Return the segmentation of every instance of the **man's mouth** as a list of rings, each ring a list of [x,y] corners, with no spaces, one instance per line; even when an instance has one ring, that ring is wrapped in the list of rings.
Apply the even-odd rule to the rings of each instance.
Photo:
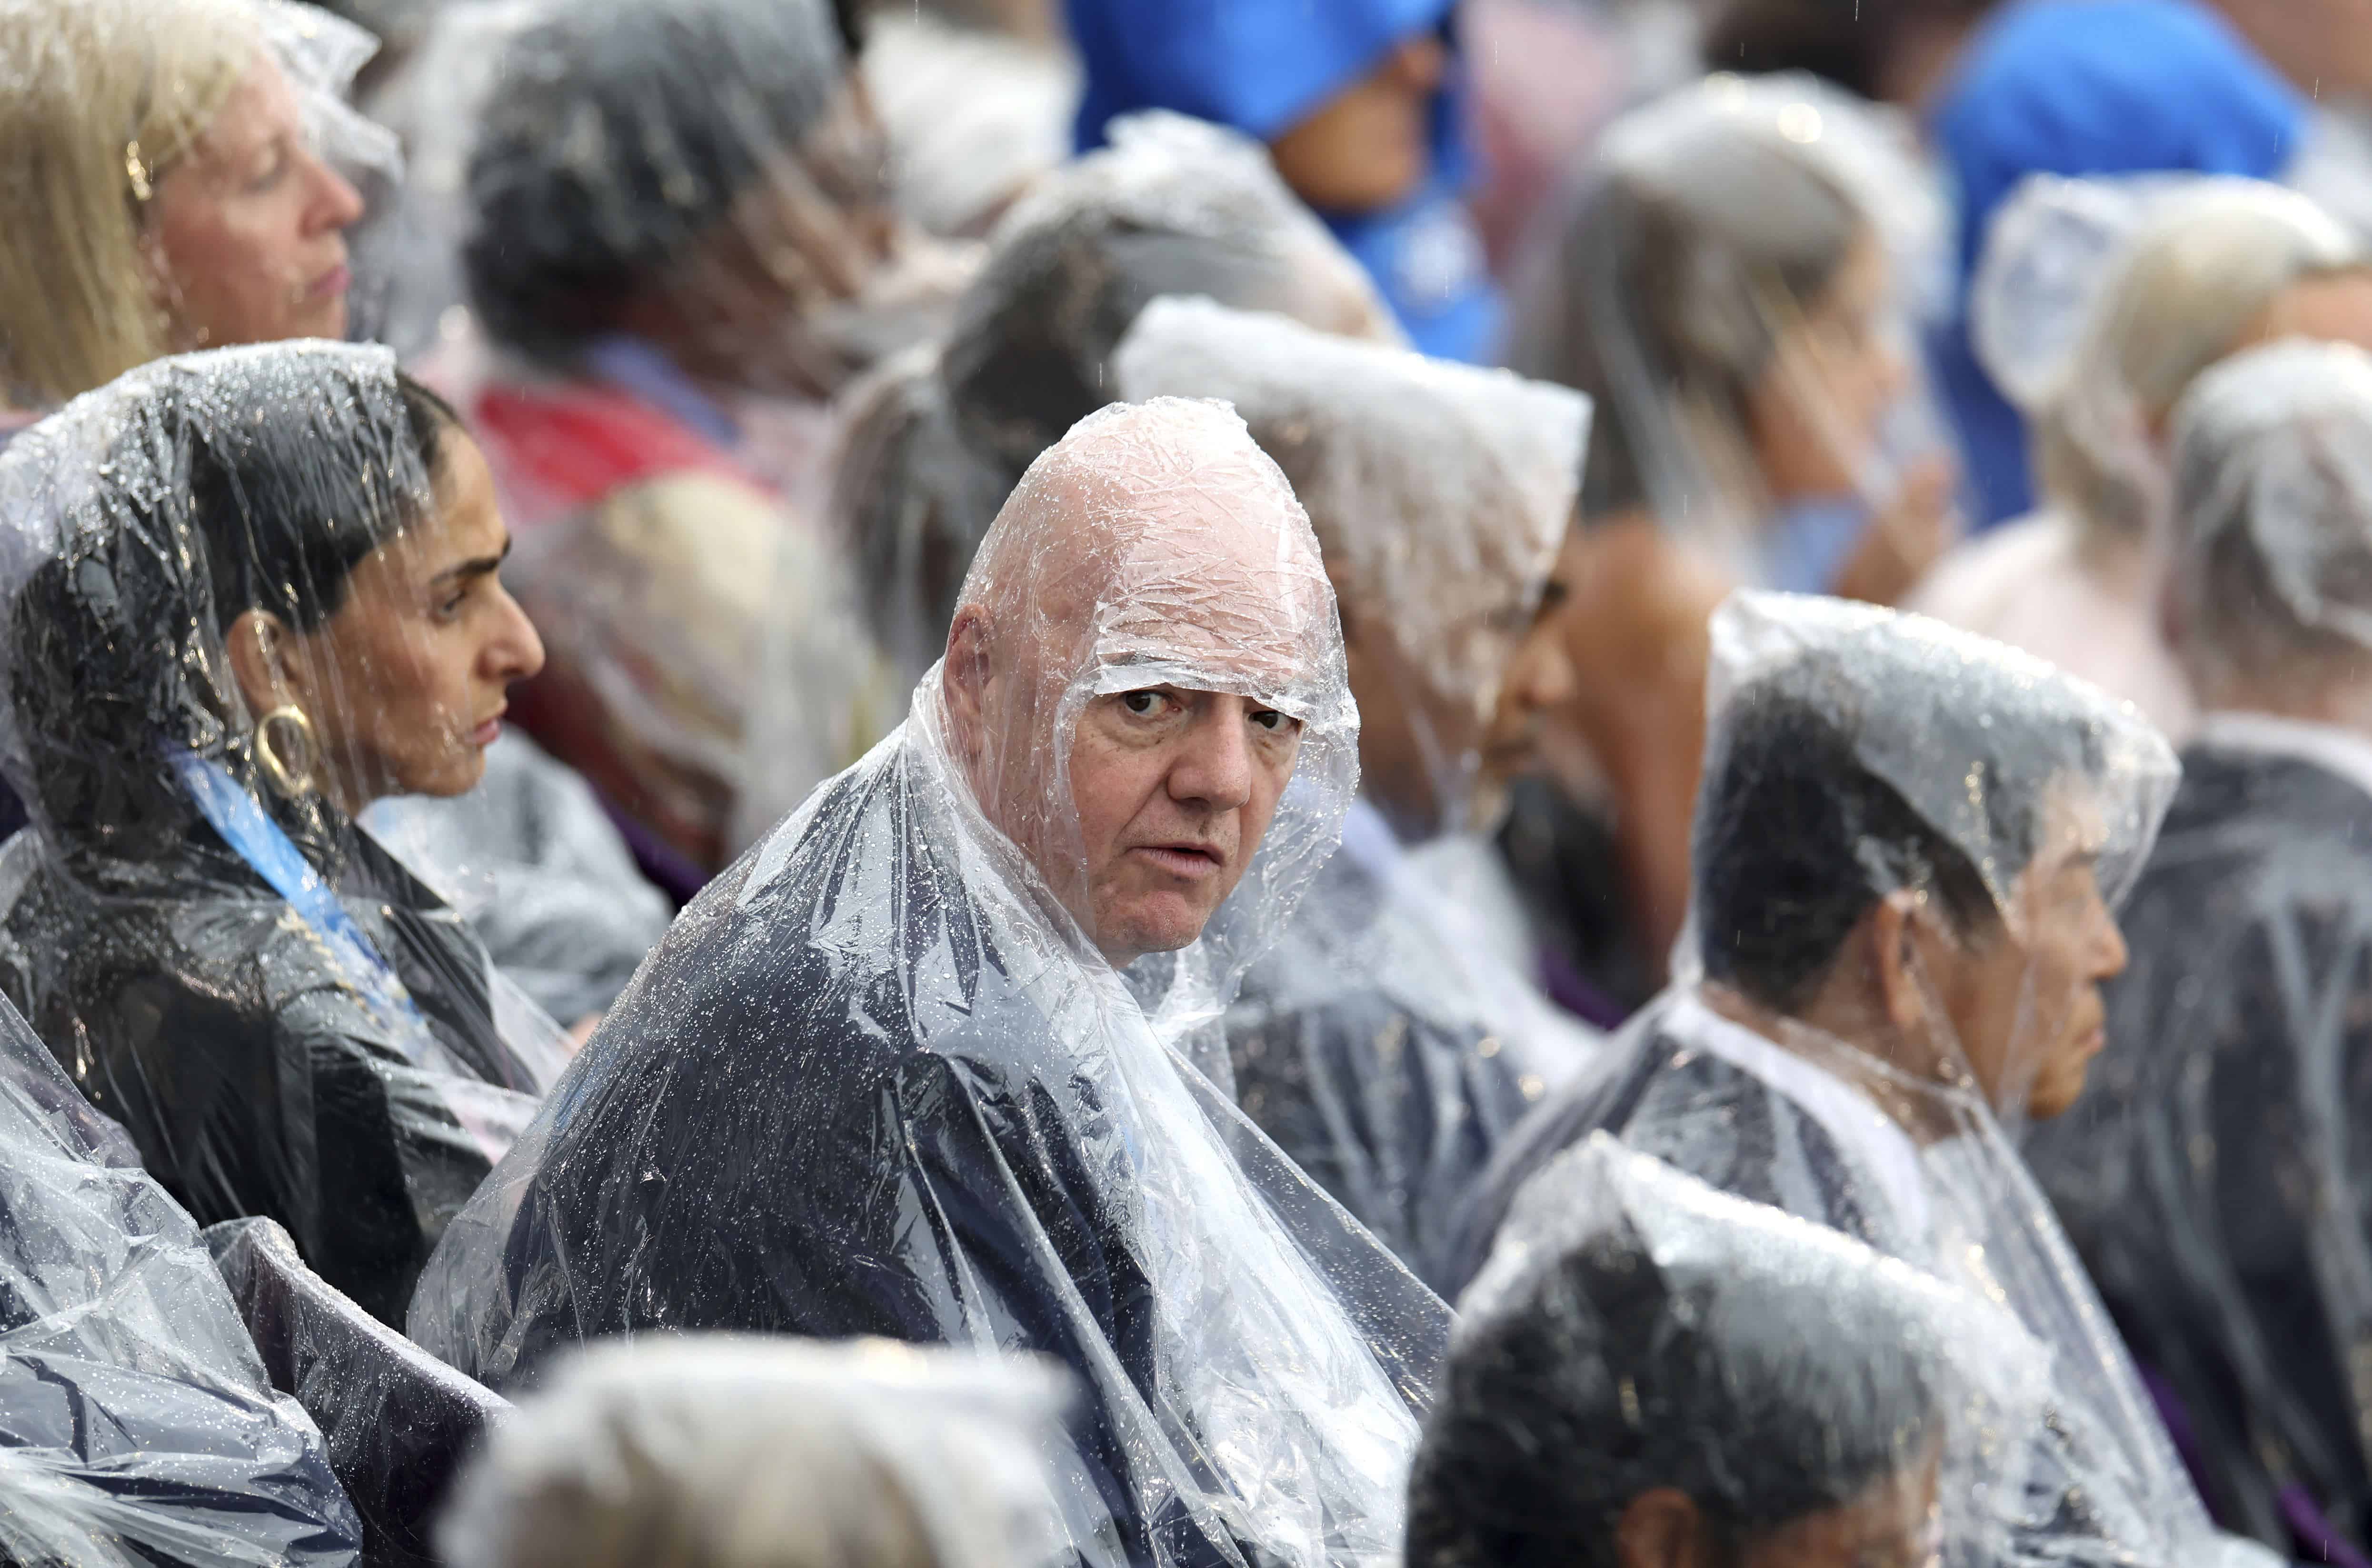
[[[1225,857],[1214,847],[1187,843],[1135,846],[1132,852],[1149,860],[1172,875],[1187,880],[1200,880],[1216,875],[1225,865]]]

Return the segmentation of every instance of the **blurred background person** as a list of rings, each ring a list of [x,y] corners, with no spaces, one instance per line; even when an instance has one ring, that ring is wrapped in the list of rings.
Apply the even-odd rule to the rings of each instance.
[[[399,791],[456,795],[476,784],[503,717],[506,687],[536,670],[541,644],[495,575],[508,540],[482,458],[450,410],[397,372],[388,352],[306,342],[164,360],[77,401],[0,453],[0,505],[10,565],[0,620],[7,692],[0,765],[32,810],[33,825],[9,841],[0,919],[0,983],[97,1107],[125,1124],[151,1171],[202,1222],[260,1214],[281,1221],[325,1278],[384,1320],[394,1321],[443,1226],[521,1130],[568,1055],[554,1026],[500,980],[471,929],[353,821],[371,800]]]
[[[859,755],[889,725],[888,692],[836,558],[813,525],[824,400],[866,365],[941,320],[955,280],[898,225],[888,204],[883,145],[823,0],[602,0],[541,12],[506,43],[467,166],[471,224],[462,254],[473,304],[496,354],[481,377],[457,368],[448,378],[483,443],[521,543],[506,573],[549,642],[551,665],[519,694],[519,722],[620,812],[645,868],[679,898],[688,897],[738,849],[734,828],[756,691],[797,705],[762,770],[809,785]]]
[[[1596,1040],[1541,996],[1527,970],[1507,970],[1475,931],[1472,912],[1449,906],[1406,863],[1406,849],[1458,828],[1471,802],[1480,738],[1504,669],[1521,638],[1576,496],[1588,403],[1564,389],[1317,332],[1280,318],[1168,298],[1143,312],[1114,359],[1123,397],[1207,396],[1231,403],[1307,507],[1342,612],[1350,691],[1361,712],[1359,794],[1344,820],[1343,847],[1319,874],[1274,952],[1253,968],[1226,1021],[1227,1074],[1246,1114],[1423,1278],[1434,1272],[1467,1191],[1506,1131],[1543,1091],[1582,1067]]]
[[[1704,674],[1703,621],[1730,581],[1891,599],[1924,570],[1954,533],[1951,459],[1924,428],[1897,259],[1917,252],[1927,218],[1881,225],[1879,214],[1918,207],[1919,175],[1887,134],[1839,93],[1803,79],[1720,79],[1682,89],[1610,126],[1518,288],[1506,358],[1518,372],[1580,389],[1597,401],[1578,527],[1556,569],[1558,626],[1576,676],[1571,700],[1508,718],[1564,775],[1565,804],[1607,803],[1630,945],[1653,981],[1678,934],[1687,900],[1687,825],[1703,738],[1696,713]],[[1604,917],[1559,912],[1550,921],[1575,929]],[[1556,796],[1531,795],[1517,805],[1556,810]],[[1552,842],[1572,835],[1552,824],[1527,836]]]
[[[851,558],[874,633],[907,679],[917,679],[940,656],[961,584],[976,546],[1023,471],[1068,428],[1118,395],[1110,357],[1140,310],[1160,295],[1205,296],[1235,308],[1276,312],[1320,331],[1399,343],[1389,312],[1358,266],[1284,186],[1257,145],[1221,128],[1159,112],[1124,118],[1110,128],[1110,144],[1054,172],[998,226],[984,263],[958,303],[954,326],[943,346],[903,354],[847,393],[829,503],[835,537]]]
[[[2202,370],[2247,345],[2298,334],[2372,346],[2372,266],[2361,243],[2303,195],[2253,180],[2179,179],[2122,187],[2038,183],[2006,208],[1982,275],[1976,319],[2017,324],[2029,362],[2001,372],[2033,389],[2032,430],[2043,505],[2037,513],[1964,544],[1940,563],[1912,598],[1913,607],[1959,626],[2020,646],[2137,703],[2170,738],[2184,738],[2196,714],[2189,682],[2165,644],[2160,604],[2174,524],[2166,425],[2180,395]],[[2064,344],[2034,341],[2056,294],[2081,295],[2086,267],[2107,274]]]
[[[2359,1557],[2372,1539],[2372,1482],[2364,1445],[2366,1393],[2355,1371],[2372,1319],[2372,1231],[2359,1131],[2372,1121],[2372,970],[2366,967],[2372,789],[2372,362],[2358,347],[2292,341],[2252,349],[2201,375],[2172,415],[2175,517],[2170,595],[2173,649],[2203,710],[2164,832],[2123,918],[2134,966],[2109,988],[2109,1045],[2076,1110],[2031,1142],[2029,1154],[2134,1352],[2174,1392],[2209,1502],[2236,1527],[2310,1560]]]
[[[2001,0],[1716,0],[1701,44],[1707,68],[1752,75],[1795,71],[1819,77],[1856,97],[1923,114],[1949,84],[1964,50],[1984,18]]]
[[[501,1427],[460,1487],[440,1534],[444,1560],[459,1568],[1046,1568],[1062,1560],[1052,1478],[1040,1456],[1058,1438],[1067,1387],[1059,1368],[1039,1361],[862,1340],[833,1344],[714,1334],[597,1349],[569,1361]]]
[[[2021,1337],[2016,1327],[1971,1310],[1937,1284],[1849,1238],[1719,1192],[1601,1135],[1563,1156],[1536,1178],[1483,1275],[1464,1298],[1444,1386],[1413,1469],[1407,1560],[1412,1568],[1565,1564],[1629,1568],[1738,1562],[1770,1568],[1913,1568],[1940,1561],[1996,1561],[1997,1538],[1967,1504],[2003,1480],[1976,1445],[2002,1411],[1960,1390],[1948,1363],[1951,1337],[1984,1338],[1998,1362]]]
[[[1142,109],[1167,109],[1234,128],[1265,144],[1284,181],[1322,218],[1374,280],[1417,348],[1444,358],[1480,359],[1490,352],[1499,327],[1499,303],[1478,231],[1462,197],[1473,177],[1453,0],[1338,0],[1281,8],[1262,0],[1213,0],[1184,6],[1156,0],[1067,0],[1066,12],[1086,77],[1076,126],[1082,149],[1101,145],[1113,118]]]

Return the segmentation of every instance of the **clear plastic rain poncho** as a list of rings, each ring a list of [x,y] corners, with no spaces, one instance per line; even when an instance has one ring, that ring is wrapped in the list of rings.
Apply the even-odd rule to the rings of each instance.
[[[1172,1049],[1218,1017],[1242,972],[1273,943],[1334,845],[1357,778],[1356,729],[1332,598],[1305,516],[1276,469],[1221,406],[1166,400],[1099,412],[1032,467],[973,563],[946,679],[925,676],[905,726],[812,797],[683,913],[518,1148],[448,1235],[413,1304],[412,1337],[497,1388],[517,1388],[552,1352],[599,1336],[706,1328],[888,1338],[1050,1353],[1081,1377],[1087,1399],[1076,1442],[1054,1453],[1070,1545],[1087,1562],[1385,1563],[1397,1553],[1406,1458],[1446,1329],[1446,1309],[1239,1115],[1206,1073]],[[1219,724],[1193,733],[1222,746],[1241,698],[1258,756],[1171,780],[1208,819],[1159,831],[1240,863],[1242,877],[1190,946],[1112,968],[1105,945],[1151,945],[1150,906],[1108,903],[1116,758],[1144,757],[1131,725]],[[1260,784],[1292,767],[1264,836],[1250,840]]]
[[[91,1109],[12,1007],[0,1004],[0,1555],[16,1563],[103,1568],[264,1563],[343,1568],[355,1562],[363,1537],[353,1508],[332,1473],[321,1434],[296,1400],[275,1392],[194,1224],[144,1170],[121,1129]]]
[[[2244,692],[2300,711],[2361,686],[2372,630],[2372,360],[2355,349],[2296,342],[2253,350],[2200,377],[2174,419],[2178,535],[2171,591],[2185,626],[2180,646],[2211,697],[2158,846],[2123,916],[2133,967],[2110,991],[2110,1045],[2075,1111],[2029,1139],[2028,1155],[2137,1357],[2166,1380],[2181,1404],[2208,1499],[2232,1526],[2275,1543],[2313,1537],[2300,1508],[2318,1509],[2357,1554],[2372,1540],[2372,1396],[2364,1372],[2372,1341],[2372,1183],[2356,1132],[2372,1114],[2366,951],[2372,903],[2372,741],[2343,726],[2252,712]]]
[[[1736,595],[1715,618],[1705,779],[1695,822],[1692,958],[1680,981],[1609,1045],[1605,1064],[1554,1096],[1511,1142],[1469,1223],[1463,1273],[1471,1273],[1522,1179],[1572,1143],[1601,1129],[1726,1191],[1836,1228],[2010,1310],[2048,1353],[2056,1400],[2043,1426],[2018,1434],[2017,1486],[2002,1495],[2010,1562],[2221,1562],[2242,1547],[2215,1534],[2124,1348],[2011,1140],[2030,1114],[2055,1115],[2081,1090],[2083,1063],[2098,1049],[2099,983],[2124,961],[2111,912],[2147,853],[2178,774],[2170,750],[2134,711],[2017,652],[1924,620],[1833,599]]]
[[[1119,395],[1109,359],[1140,310],[1160,295],[1206,296],[1237,308],[1277,312],[1323,331],[1398,343],[1389,312],[1356,263],[1283,184],[1260,144],[1231,131],[1163,111],[1114,121],[1108,145],[1050,175],[1007,214],[992,237],[989,258],[959,303],[955,327],[942,352],[918,352],[849,394],[849,434],[834,475],[831,517],[854,563],[877,635],[901,668],[917,674],[938,657],[972,552],[1022,471],[1074,424]]]
[[[1995,217],[1971,291],[1971,336],[1986,370],[2032,421],[2042,505],[1957,552],[1924,583],[1910,607],[2024,648],[2134,702],[2178,740],[2197,717],[2189,682],[2166,646],[2159,621],[2172,500],[2162,428],[2182,389],[2199,371],[2262,332],[2289,288],[2365,265],[2360,244],[2308,199],[2275,185],[2241,179],[2147,174],[2122,180],[2029,179]]]
[[[470,227],[461,248],[472,301],[497,356],[482,383],[463,393],[520,539],[506,575],[545,638],[550,662],[518,700],[519,723],[631,819],[650,864],[666,857],[671,890],[687,897],[773,818],[741,800],[746,781],[797,797],[857,758],[894,723],[900,687],[876,661],[838,554],[813,521],[824,450],[822,401],[877,360],[941,329],[961,277],[897,227],[888,208],[884,153],[822,0],[569,0],[504,17],[500,53],[465,168]]]
[[[7,650],[0,767],[29,806],[33,824],[0,852],[0,986],[97,1105],[126,1124],[150,1171],[203,1223],[256,1214],[281,1220],[326,1278],[390,1321],[446,1223],[506,1148],[566,1058],[552,1022],[496,976],[467,924],[352,821],[340,803],[411,776],[469,783],[471,712],[452,712],[451,648],[502,609],[441,571],[448,557],[501,551],[499,518],[449,517],[440,510],[465,455],[447,453],[436,484],[423,458],[436,418],[381,350],[291,343],[164,359],[76,401],[0,453],[0,646]],[[258,713],[251,688],[287,699]]]
[[[2051,1400],[2046,1354],[2001,1307],[1822,1225],[1724,1193],[1599,1132],[1557,1157],[1527,1185],[1484,1272],[1464,1296],[1443,1389],[1412,1477],[1410,1568],[1496,1568],[1500,1564],[1614,1562],[1625,1524],[1638,1533],[1666,1489],[1684,1498],[1709,1549],[1702,1561],[1879,1564],[1994,1563],[2008,1560],[1994,1502],[2014,1481],[2003,1430],[2035,1427]]]
[[[522,736],[507,732],[486,750],[486,775],[476,789],[453,799],[411,795],[377,801],[362,814],[363,825],[467,919],[498,969],[553,1018],[571,1025],[606,1009],[665,933],[674,912],[665,895],[645,879],[628,845],[585,782]]]
[[[720,1333],[596,1349],[572,1361],[504,1427],[471,1476],[440,1539],[454,1568],[1038,1568],[1061,1561],[1062,1536],[1042,1453],[1060,1445],[1068,1383],[1059,1368],[1031,1358],[983,1355],[870,1340],[831,1345]]]
[[[1593,519],[1641,506],[1748,584],[1824,592],[1842,576],[1872,518],[1889,515],[1913,482],[1933,488],[1948,447],[1916,377],[1912,325],[1948,233],[1944,207],[1903,134],[1871,107],[1810,78],[1791,74],[1752,79],[1717,74],[1615,121],[1519,278],[1504,356],[1514,370],[1588,391],[1599,403],[1583,510]],[[1800,472],[1775,471],[1774,455]]]
[[[1231,403],[1307,505],[1343,608],[1355,695],[1364,692],[1365,789],[1341,853],[1320,874],[1282,943],[1255,969],[1227,1022],[1234,1087],[1248,1115],[1420,1274],[1431,1272],[1470,1184],[1523,1110],[1587,1059],[1594,1038],[1492,957],[1471,912],[1450,907],[1401,849],[1461,821],[1482,728],[1573,512],[1589,416],[1587,400],[1564,389],[1319,332],[1281,318],[1173,297],[1142,312],[1113,360],[1122,397],[1204,396]]]
[[[268,1218],[224,1221],[203,1235],[263,1364],[271,1387],[293,1397],[320,1428],[330,1465],[360,1518],[364,1560],[372,1568],[427,1568],[436,1562],[432,1532],[458,1473],[495,1422],[508,1413],[507,1402],[446,1366],[360,1308],[304,1263],[285,1228]]]

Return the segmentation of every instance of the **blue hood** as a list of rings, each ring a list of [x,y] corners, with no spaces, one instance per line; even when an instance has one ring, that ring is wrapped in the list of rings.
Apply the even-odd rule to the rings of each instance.
[[[1268,143],[1370,72],[1403,39],[1448,27],[1456,0],[1066,0],[1070,25],[1086,78],[1075,134],[1081,151],[1102,145],[1111,118],[1145,109],[1165,109],[1223,123]],[[1417,347],[1446,358],[1473,359],[1486,352],[1497,327],[1497,301],[1477,235],[1459,198],[1473,172],[1455,72],[1434,105],[1431,132],[1432,173],[1424,190],[1394,208],[1379,213],[1320,215],[1374,279]]]
[[[2024,177],[2036,171],[2075,176],[2180,170],[2272,179],[2288,166],[2308,115],[2303,99],[2201,0],[2013,0],[1981,30],[1936,113],[1933,131],[1960,197],[1961,301],[1993,213]],[[2031,507],[2023,424],[1974,361],[1962,319],[1936,344],[1936,375],[1959,425],[1983,524],[1997,521]]]

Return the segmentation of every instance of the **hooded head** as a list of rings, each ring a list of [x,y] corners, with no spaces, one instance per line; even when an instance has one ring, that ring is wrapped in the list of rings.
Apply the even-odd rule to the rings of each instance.
[[[1246,927],[1223,920],[1213,933],[1223,949],[1273,937],[1273,887],[1298,883],[1331,849],[1356,780],[1356,713],[1349,696],[1335,605],[1308,519],[1280,471],[1221,405],[1164,399],[1108,409],[1084,422],[1032,464],[984,540],[962,591],[938,682],[948,744],[980,809],[1094,947],[1116,966],[1194,944],[1229,897]]]
[[[499,723],[505,686],[541,665],[541,644],[494,575],[508,540],[483,461],[449,409],[399,373],[386,351],[307,342],[218,351],[160,361],[83,398],[18,438],[0,459],[6,532],[0,541],[0,644],[8,649],[9,707],[0,728],[0,759],[42,828],[66,845],[121,861],[149,860],[185,842],[193,815],[177,760],[194,754],[299,825],[319,829],[384,793],[458,794],[475,783]]]
[[[1482,730],[1574,510],[1589,415],[1587,400],[1559,387],[1316,332],[1287,320],[1198,301],[1163,299],[1145,308],[1114,360],[1123,397],[1205,396],[1231,402],[1263,449],[1280,465],[1308,512],[1342,609],[1354,695],[1359,700],[1364,790],[1408,837],[1422,838],[1458,820],[1471,781]]]
[[[2134,710],[2025,655],[1926,620],[1829,599],[1750,594],[1734,597],[1714,618],[1706,760],[1693,833],[1695,929],[1703,976],[1769,1018],[1808,1024],[1920,1081],[1969,1086],[2006,1118],[2055,1115],[2072,1103],[2103,1040],[2099,983],[2122,970],[2126,954],[2112,914],[2146,854],[2179,774],[2168,743]]]

